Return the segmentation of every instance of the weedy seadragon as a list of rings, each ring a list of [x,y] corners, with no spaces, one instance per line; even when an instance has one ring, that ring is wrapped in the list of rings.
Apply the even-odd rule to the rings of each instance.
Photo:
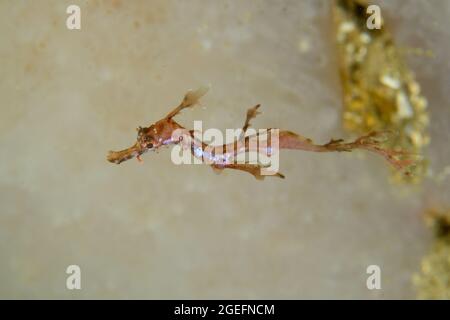
[[[147,127],[137,127],[137,140],[134,145],[121,151],[110,151],[107,157],[108,161],[118,164],[135,157],[141,162],[141,155],[149,151],[153,151],[165,146],[183,143],[182,135],[173,133],[182,130],[195,142],[195,130],[188,130],[173,119],[184,109],[190,108],[198,104],[200,98],[206,94],[208,88],[201,88],[194,91],[189,91],[180,104],[176,107],[163,118]],[[374,132],[361,136],[352,142],[346,142],[342,139],[336,140],[332,139],[326,144],[315,144],[312,140],[288,130],[279,130],[278,141],[278,150],[285,149],[298,150],[316,152],[350,152],[357,149],[365,150],[380,155],[398,170],[402,170],[408,175],[407,169],[414,161],[409,153],[403,150],[395,150],[382,147],[383,142],[389,138],[390,132]],[[250,143],[252,136],[246,135],[251,120],[259,114],[260,104],[248,109],[242,131],[242,135],[232,143],[214,147],[213,152],[205,152],[208,147],[205,143],[192,143],[190,150],[193,156],[204,161],[216,171],[221,171],[225,169],[234,169],[248,172],[258,179],[262,179],[266,176],[261,174],[262,165],[250,163],[236,163],[236,155],[254,151],[270,155],[273,151],[270,142],[257,146],[257,150],[252,150]],[[284,178],[281,173],[274,173],[273,176]]]

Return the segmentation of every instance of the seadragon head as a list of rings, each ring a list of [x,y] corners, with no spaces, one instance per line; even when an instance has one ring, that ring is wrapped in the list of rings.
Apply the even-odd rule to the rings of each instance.
[[[119,151],[111,151],[108,153],[107,160],[113,163],[119,164],[125,161],[137,157],[140,161],[140,156],[148,151],[155,150],[164,145],[168,145],[174,143],[172,135],[178,128],[183,128],[171,119],[166,118],[155,123],[148,127],[137,127],[137,137],[134,145],[126,149]]]
[[[152,149],[155,144],[156,146],[156,138],[151,134],[152,128],[152,126],[145,128],[139,126],[136,130],[137,130],[137,142],[143,150],[144,149]]]

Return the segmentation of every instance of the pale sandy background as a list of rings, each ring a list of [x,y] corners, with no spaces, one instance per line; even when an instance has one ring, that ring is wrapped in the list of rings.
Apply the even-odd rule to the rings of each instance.
[[[186,90],[210,83],[212,87],[201,107],[185,113],[177,119],[188,127],[194,119],[204,119],[204,127],[231,128],[241,126],[246,108],[261,102],[264,114],[254,121],[255,126],[288,128],[321,142],[346,135],[341,128],[341,95],[333,41],[329,0],[289,1],[160,1],[0,0],[0,298],[415,298],[410,279],[432,239],[422,222],[422,210],[431,204],[449,205],[450,178],[439,183],[429,180],[419,188],[399,188],[388,183],[389,170],[383,161],[374,156],[284,152],[281,157],[281,170],[288,179],[259,181],[237,171],[216,175],[205,166],[176,166],[171,163],[169,150],[144,156],[144,166],[132,161],[116,167],[105,160],[107,150],[126,147],[135,140],[135,127],[158,119],[179,102]],[[430,102],[432,144],[429,149],[433,173],[440,173],[449,163],[450,112],[448,102],[450,78],[450,0],[399,0],[381,2],[400,46],[432,49],[436,58],[407,56]],[[66,266],[77,263],[82,269],[82,291],[70,291],[65,288]],[[66,8],[70,4],[79,4],[82,11],[82,31],[70,31],[65,28]],[[366,289],[366,266],[377,263],[382,269],[382,290],[373,292]]]

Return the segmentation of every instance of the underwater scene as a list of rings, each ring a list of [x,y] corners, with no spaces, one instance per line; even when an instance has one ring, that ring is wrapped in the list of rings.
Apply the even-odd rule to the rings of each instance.
[[[0,238],[0,299],[450,299],[450,0],[248,0],[130,0],[0,0]]]

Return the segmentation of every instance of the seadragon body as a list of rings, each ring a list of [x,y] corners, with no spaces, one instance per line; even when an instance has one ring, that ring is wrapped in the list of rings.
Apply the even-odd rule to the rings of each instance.
[[[137,140],[133,146],[120,151],[110,151],[107,157],[108,161],[118,164],[135,157],[140,160],[141,155],[149,151],[165,146],[179,144],[185,144],[182,139],[183,135],[175,132],[181,132],[190,137],[195,142],[188,145],[194,157],[200,159],[217,171],[225,169],[234,169],[248,172],[258,179],[265,178],[261,173],[262,165],[247,163],[235,163],[235,156],[241,153],[256,152],[270,155],[272,151],[270,141],[263,146],[257,145],[256,147],[250,143],[251,136],[244,136],[250,125],[250,121],[258,114],[259,105],[248,110],[242,130],[243,134],[240,139],[231,144],[226,144],[214,147],[213,149],[196,139],[194,130],[188,130],[173,119],[177,115],[184,109],[192,107],[198,103],[200,98],[207,92],[207,88],[201,88],[195,91],[189,91],[185,96],[182,102],[166,116],[148,127],[138,127]],[[413,162],[409,159],[402,159],[409,154],[402,151],[392,150],[381,147],[381,138],[386,134],[374,131],[351,142],[346,142],[342,140],[332,140],[324,145],[314,144],[312,140],[288,130],[279,130],[278,149],[286,149],[316,152],[349,152],[356,149],[361,149],[375,153],[385,158],[392,165],[401,171]],[[273,176],[284,178],[283,174],[277,173]]]

